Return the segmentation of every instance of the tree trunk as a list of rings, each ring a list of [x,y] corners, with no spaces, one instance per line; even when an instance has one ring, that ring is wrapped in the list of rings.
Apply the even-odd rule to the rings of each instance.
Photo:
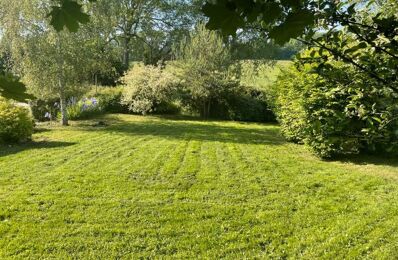
[[[206,119],[206,101],[204,101],[203,104],[202,118],[205,119]]]
[[[66,98],[64,92],[62,88],[60,88],[60,100],[61,118],[61,123],[63,126],[67,126],[68,124],[67,106],[66,102]]]
[[[63,126],[67,126],[68,124],[67,106],[66,102],[65,91],[65,85],[64,72],[63,67],[64,61],[62,53],[61,44],[60,33],[58,33],[57,41],[58,57],[58,87],[60,100],[61,118],[61,123]]]
[[[123,50],[123,64],[126,69],[130,68],[129,67],[130,55],[130,38],[127,36],[125,36]]]
[[[99,74],[95,73],[95,93],[98,94],[98,75]]]
[[[210,116],[211,101],[212,100],[208,100],[207,113],[207,118],[211,117]]]

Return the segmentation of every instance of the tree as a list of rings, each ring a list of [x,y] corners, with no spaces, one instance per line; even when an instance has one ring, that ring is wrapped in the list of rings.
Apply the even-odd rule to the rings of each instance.
[[[204,24],[199,24],[194,32],[191,33],[189,37],[178,46],[175,51],[176,60],[171,65],[180,79],[182,80],[185,92],[185,102],[201,114],[201,117],[208,118],[210,111],[212,102],[227,88],[237,83],[231,75],[230,67],[233,62],[229,48],[224,44],[222,39],[217,32],[207,30]]]
[[[187,34],[199,20],[203,18],[200,10],[204,0],[192,0],[188,1],[182,0],[98,0],[80,1],[80,3],[74,0],[57,0],[58,5],[54,6],[49,14],[51,18],[51,23],[58,32],[66,28],[75,33],[82,24],[87,24],[89,16],[93,20],[99,21],[100,20],[105,21],[114,28],[109,35],[109,39],[117,43],[121,48],[123,65],[127,69],[130,61],[132,52],[139,58],[150,64],[156,64],[159,60],[163,60],[170,57],[172,43],[177,42]],[[91,6],[95,6],[94,11],[90,10],[85,11],[83,7],[88,2],[92,2]]]
[[[108,19],[113,21],[114,29],[112,37],[121,47],[122,51],[122,60],[125,67],[128,68],[132,51],[136,53],[145,53],[138,58],[147,62],[145,63],[155,64],[161,59],[170,55],[172,43],[179,40],[183,36],[193,27],[196,21],[200,8],[198,4],[191,4],[191,1],[149,0],[98,0],[95,5],[100,6],[106,6]]]
[[[8,0],[1,0],[2,10],[6,10],[2,22],[2,26],[4,33],[2,40],[3,46],[11,55],[13,66],[13,70],[16,74],[21,76],[23,82],[26,83],[29,92],[42,99],[46,99],[53,98],[57,96],[60,100],[61,116],[62,114],[61,123],[67,126],[68,120],[66,105],[67,97],[78,95],[88,78],[89,72],[93,65],[89,62],[95,60],[92,56],[93,50],[89,36],[83,29],[77,33],[57,32],[50,26],[47,17],[47,13],[51,6],[51,1],[27,0],[17,2]]]

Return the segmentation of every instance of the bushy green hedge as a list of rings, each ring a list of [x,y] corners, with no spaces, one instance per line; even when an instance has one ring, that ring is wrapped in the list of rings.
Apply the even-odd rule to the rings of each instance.
[[[328,63],[326,68],[319,68],[316,62],[299,63],[282,73],[274,87],[274,108],[282,127],[282,132],[286,138],[293,141],[307,143],[320,157],[329,157],[340,154],[356,154],[362,152],[395,152],[398,147],[398,93],[361,73],[357,72],[352,66],[335,61]]]
[[[228,110],[228,119],[239,121],[264,122],[271,122],[275,121],[275,117],[273,111],[269,107],[266,100],[266,93],[262,91],[246,86],[240,86],[233,94],[229,96],[227,100]]]
[[[129,113],[128,106],[123,104],[122,105],[123,87],[106,87],[100,86],[98,87],[93,87],[91,91],[86,95],[94,97],[97,99],[100,106],[101,111],[108,113]]]
[[[0,142],[6,143],[23,142],[31,139],[32,134],[34,125],[33,120],[28,110],[28,109],[14,105],[14,104],[1,97],[0,98]]]
[[[237,86],[226,90],[216,99],[212,100],[211,104],[210,115],[208,115],[212,118],[238,121],[259,122],[275,122],[275,117],[273,111],[269,107],[267,103],[264,91],[261,91],[251,87],[238,85]]]
[[[123,81],[125,85],[122,98],[122,104],[127,106],[130,111],[134,113],[146,114],[151,113],[162,113],[167,114],[172,113],[177,109],[172,104],[174,98],[176,93],[177,80],[174,75],[157,66],[137,64],[124,76]]]

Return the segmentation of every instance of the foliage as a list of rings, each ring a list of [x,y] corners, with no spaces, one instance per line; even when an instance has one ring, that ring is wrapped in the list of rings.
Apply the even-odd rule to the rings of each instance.
[[[122,59],[123,66],[128,70],[130,61],[142,61],[148,64],[156,65],[158,61],[166,60],[170,55],[172,44],[179,41],[195,24],[198,18],[200,11],[201,1],[174,1],[152,0],[99,0],[92,5],[93,12],[91,16],[92,20],[105,24],[109,29],[106,34],[109,38],[109,45],[117,46],[116,48],[118,53]]]
[[[282,72],[273,86],[271,104],[281,126],[281,132],[287,140],[295,142],[304,142],[306,134],[306,129],[308,125],[306,118],[307,115],[302,103],[306,92],[306,88],[310,88],[314,86],[318,80],[316,75],[311,74],[307,71],[300,72],[292,65]]]
[[[207,26],[213,29],[220,29],[226,34],[235,34],[238,28],[252,30],[252,28],[278,43],[287,43],[291,38],[296,38],[310,46],[318,47],[319,56],[325,57],[324,63],[328,62],[328,57],[353,65],[361,73],[365,73],[387,85],[396,78],[395,71],[398,65],[398,43],[396,39],[398,24],[398,16],[396,10],[398,6],[397,1],[393,0],[377,1],[370,0],[360,1],[341,1],[319,0],[291,1],[260,1],[250,0],[246,1],[234,0],[216,0],[207,2],[203,9],[206,15],[210,17]],[[388,63],[381,62],[371,57],[382,53],[390,58]],[[348,39],[355,38],[355,44]]]
[[[172,74],[158,66],[136,64],[124,77],[123,80],[125,84],[125,88],[123,93],[122,102],[123,104],[128,106],[129,110],[135,113],[148,114],[146,113],[157,112],[159,107],[168,107],[163,104],[173,102],[173,95],[175,92],[175,88],[178,82],[176,78]]]
[[[5,52],[6,53],[0,54],[0,96],[10,99],[16,100],[22,102],[28,99],[33,99],[33,96],[26,93],[26,86],[21,82],[19,78],[12,74],[10,66],[10,57],[9,53]]]
[[[100,108],[101,111],[108,113],[128,113],[129,111],[128,106],[122,104],[122,99],[123,95],[124,87],[106,87],[101,86],[97,87],[93,87],[91,91],[86,95],[90,96],[95,97],[98,101]]]
[[[48,15],[52,18],[50,23],[58,32],[62,31],[65,26],[71,32],[77,32],[78,28],[79,28],[79,24],[85,24],[89,22],[89,15],[82,11],[82,5],[73,0],[60,0],[60,6],[52,6],[52,10]],[[97,0],[89,0],[88,1],[94,2]]]
[[[1,42],[5,51],[10,54],[10,63],[15,74],[20,75],[22,80],[26,85],[29,92],[39,99],[44,100],[59,98],[61,106],[62,123],[67,125],[66,99],[73,96],[81,96],[91,80],[97,82],[98,75],[111,75],[114,70],[112,62],[115,58],[114,48],[109,42],[108,26],[93,18],[92,23],[85,25],[77,33],[57,32],[49,24],[47,13],[53,3],[51,0],[29,0],[13,1],[5,0],[0,2],[0,9],[4,10],[1,25],[3,30]],[[70,1],[66,0],[61,3],[69,6]]]
[[[221,37],[215,32],[207,30],[203,24],[199,24],[194,32],[175,49],[176,60],[171,63],[169,67],[173,72],[180,79],[182,88],[182,100],[184,104],[190,107],[196,112],[200,113],[202,117],[207,118],[210,114],[212,102],[217,100],[223,93],[227,92],[228,88],[235,88],[238,84],[237,74],[231,68],[233,62],[230,51],[224,44]]]
[[[253,88],[249,86],[240,86],[228,95],[226,95],[225,103],[224,103],[227,108],[227,116],[223,118],[238,121],[263,122],[272,122],[276,120],[274,114],[268,105],[266,94],[266,92]],[[216,106],[216,113],[222,111],[222,106]]]
[[[56,119],[58,114],[60,111],[60,107],[59,100],[57,99],[52,99],[46,100],[36,99],[29,102],[32,114],[35,120],[42,122]]]
[[[398,126],[398,93],[388,86],[362,73],[358,73],[355,67],[338,61],[329,61],[326,67],[320,68],[317,59],[307,59],[303,65],[303,58],[311,58],[311,50],[301,55],[301,64],[297,62],[296,67],[281,75],[276,86],[275,110],[282,125],[284,135],[291,140],[304,142],[313,148],[318,155],[325,157],[341,154],[349,154],[363,152],[393,152],[398,150],[398,134],[396,130]]]
[[[279,43],[284,43],[293,38],[301,35],[307,29],[313,25],[315,21],[315,15],[320,6],[315,4],[320,2],[308,0],[302,1],[260,1],[250,0],[246,1],[232,0],[218,0],[214,1],[207,1],[202,10],[209,19],[207,26],[212,29],[222,29],[226,35],[235,34],[239,28],[243,28],[248,24],[258,24],[263,30],[267,30],[271,38],[275,39]],[[331,1],[322,1],[322,9],[327,9],[324,3],[329,2],[333,9],[334,5]]]
[[[91,117],[96,116],[102,113],[101,106],[96,98],[84,98],[80,100],[78,100],[75,98],[71,98],[68,103],[67,109],[68,113],[69,119],[74,120],[86,119]]]
[[[302,50],[306,46],[298,41],[293,40],[281,46],[263,37],[261,33],[251,30],[246,31],[240,31],[235,37],[229,38],[232,39],[228,42],[231,47],[231,51],[234,59],[239,60],[256,60],[260,61],[267,60],[291,60],[293,56]]]
[[[4,98],[0,97],[0,142],[10,143],[13,142],[23,142],[28,140],[31,138],[33,131],[33,120],[30,115],[28,110],[25,108],[17,106]]]
[[[0,96],[2,96],[8,99],[11,99],[23,102],[27,100],[27,99],[31,99],[35,98],[33,96],[26,93],[26,86],[21,82],[19,81],[21,80],[10,73],[6,72],[5,74],[0,73]]]

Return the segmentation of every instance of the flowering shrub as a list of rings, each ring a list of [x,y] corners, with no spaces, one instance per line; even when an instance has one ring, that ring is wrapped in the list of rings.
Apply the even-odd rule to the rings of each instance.
[[[0,96],[0,142],[21,142],[29,140],[31,138],[33,130],[33,119],[27,109],[22,107],[17,106],[8,101]]]
[[[177,83],[177,79],[170,73],[155,66],[151,66],[135,65],[125,76],[123,80],[126,85],[124,92],[123,91],[122,103],[128,106],[129,110],[135,113],[148,114],[146,113],[159,112],[166,113],[170,111],[160,111],[158,109],[168,107],[163,104],[171,103],[176,91],[175,90]]]
[[[74,120],[85,119],[98,114],[102,113],[102,111],[98,101],[96,98],[84,98],[81,100],[77,100],[76,98],[72,98],[68,101],[67,110],[67,111],[69,119]]]

